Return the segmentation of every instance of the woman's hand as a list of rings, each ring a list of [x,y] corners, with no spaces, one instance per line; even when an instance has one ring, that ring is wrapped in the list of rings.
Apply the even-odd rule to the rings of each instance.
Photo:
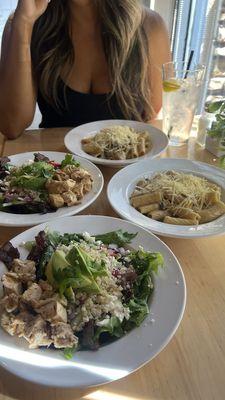
[[[44,13],[48,6],[49,0],[18,0],[18,4],[15,12],[15,16],[21,18],[25,21],[29,23],[34,24],[37,19]]]

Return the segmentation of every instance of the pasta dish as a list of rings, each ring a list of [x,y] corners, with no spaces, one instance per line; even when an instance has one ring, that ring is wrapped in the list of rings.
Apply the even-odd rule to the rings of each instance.
[[[196,225],[212,221],[224,214],[225,214],[225,203],[221,201],[221,188],[217,185],[204,178],[185,173],[172,171],[159,172],[151,178],[144,179],[138,182],[130,198],[131,205],[143,214],[155,220],[176,225]]]
[[[83,150],[87,153],[95,157],[113,160],[122,160],[136,158],[145,155],[149,151],[151,147],[151,143],[148,131],[143,131],[139,132],[127,126],[110,126],[101,130],[95,136],[83,139],[82,144]]]

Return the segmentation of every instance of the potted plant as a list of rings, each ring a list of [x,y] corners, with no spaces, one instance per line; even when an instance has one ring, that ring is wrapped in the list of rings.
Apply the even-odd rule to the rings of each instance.
[[[218,101],[208,105],[207,110],[207,111],[211,113],[215,113],[215,119],[212,123],[211,127],[207,130],[205,145],[205,148],[213,154],[218,157],[222,157],[225,156],[225,101]]]

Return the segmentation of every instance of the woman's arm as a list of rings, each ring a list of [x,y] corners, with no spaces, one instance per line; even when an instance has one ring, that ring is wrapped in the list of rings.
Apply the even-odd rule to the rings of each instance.
[[[6,24],[3,35],[1,56],[0,65],[0,130],[8,139],[13,139],[19,136],[31,123],[34,115],[37,95],[34,80],[32,75],[31,52],[30,48],[33,26],[36,20],[46,9],[48,4],[48,0],[19,0],[14,16],[10,18]]]
[[[163,20],[159,14],[155,12],[145,9],[146,11],[145,23],[147,36],[149,40],[149,52],[150,56],[149,69],[151,88],[151,97],[150,101],[155,113],[152,118],[156,117],[162,106],[162,65],[167,62],[171,61],[171,56],[169,35],[165,24]]]

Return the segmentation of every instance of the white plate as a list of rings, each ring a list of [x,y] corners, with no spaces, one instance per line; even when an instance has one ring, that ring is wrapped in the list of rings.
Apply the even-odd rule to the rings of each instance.
[[[110,181],[107,189],[107,193],[110,204],[119,215],[124,218],[146,228],[159,235],[171,237],[184,238],[190,238],[205,237],[217,235],[221,235],[225,233],[225,215],[211,222],[194,226],[180,226],[168,224],[154,220],[143,215],[130,205],[129,198],[133,191],[137,182],[144,177],[149,177],[157,172],[168,170],[172,170],[189,173],[203,177],[219,185],[222,189],[222,200],[225,201],[225,173],[222,169],[214,167],[208,164],[184,159],[161,159],[159,160],[147,160],[137,164],[129,166],[115,174]]]
[[[112,343],[102,347],[97,351],[82,351],[75,354],[72,361],[68,361],[63,358],[62,352],[54,350],[29,350],[25,341],[10,336],[0,328],[0,364],[13,373],[23,378],[40,384],[61,387],[85,387],[103,384],[124,377],[155,357],[166,345],[174,334],[182,318],[186,300],[186,289],[184,276],[178,261],[169,248],[155,236],[142,228],[123,220],[119,219],[101,216],[77,216],[60,219],[31,228],[13,239],[12,244],[16,247],[24,241],[33,240],[36,234],[47,226],[62,233],[82,232],[87,231],[93,234],[105,233],[113,230],[122,229],[132,233],[139,233],[132,242],[132,247],[137,249],[140,243],[145,249],[164,254],[165,268],[161,269],[154,280],[155,288],[150,300],[150,313],[140,327],[133,330],[127,335]],[[1,263],[0,268],[0,275],[4,274],[5,268]],[[27,252],[21,248],[21,256],[26,258]]]
[[[124,120],[107,120],[103,121],[98,121],[82,125],[75,128],[66,134],[64,141],[65,145],[69,151],[80,156],[90,160],[94,163],[113,167],[120,167],[135,163],[141,160],[154,158],[163,152],[167,148],[168,144],[168,139],[165,133],[149,124],[134,121]],[[152,148],[148,153],[141,157],[125,160],[109,160],[95,157],[90,155],[83,151],[81,143],[82,138],[94,136],[97,133],[102,129],[114,125],[123,125],[131,127],[138,131],[148,131],[152,144]]]
[[[55,212],[42,214],[38,213],[32,214],[16,214],[10,213],[0,212],[0,226],[29,226],[34,225],[60,217],[74,215],[80,212],[86,208],[95,201],[101,192],[104,184],[104,180],[103,176],[101,172],[95,165],[88,161],[84,159],[79,157],[75,157],[76,160],[80,162],[81,166],[88,171],[91,175],[93,179],[93,185],[92,190],[83,197],[81,204],[76,205],[71,207],[64,207],[60,208]],[[28,160],[33,160],[35,150],[34,152],[30,152],[9,156],[10,162],[14,165],[19,166],[23,164],[28,162]],[[66,153],[59,152],[43,151],[39,152],[44,155],[57,162],[61,162],[65,157]]]

